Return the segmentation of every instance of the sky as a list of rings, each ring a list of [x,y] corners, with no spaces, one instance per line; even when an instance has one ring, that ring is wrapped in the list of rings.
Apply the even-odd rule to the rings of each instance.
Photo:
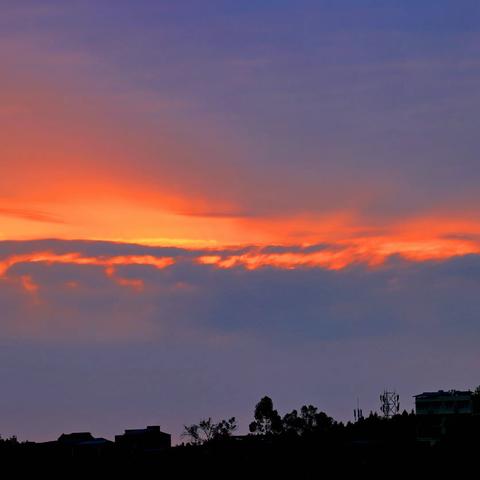
[[[480,169],[477,118],[480,105],[480,4],[475,0],[182,0],[43,0],[0,0],[0,384],[0,435],[46,441],[68,431],[87,431],[110,438],[126,429],[158,423],[179,442],[182,426],[210,416],[217,420],[235,415],[244,433],[260,397],[269,394],[282,414],[309,402],[340,420],[351,420],[358,398],[363,411],[379,411],[379,395],[385,388],[398,390],[402,408],[413,408],[412,396],[427,390],[477,387],[480,298]]]

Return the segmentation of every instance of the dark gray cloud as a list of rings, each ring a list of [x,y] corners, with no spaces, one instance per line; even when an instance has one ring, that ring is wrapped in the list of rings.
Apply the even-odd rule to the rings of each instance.
[[[55,239],[39,239],[41,240],[19,241],[0,241],[0,257],[17,254],[44,251],[51,251],[60,254],[76,252],[86,256],[104,256],[127,255],[146,255],[169,256],[188,255],[188,251],[172,247],[154,247],[131,244],[99,241],[79,240],[66,241]]]
[[[132,243],[91,240],[76,240],[41,239],[37,240],[27,240],[23,241],[7,240],[0,241],[0,258],[18,254],[49,251],[58,254],[63,254],[75,252],[85,256],[99,257],[104,256],[108,257],[126,255],[146,255],[176,257],[184,257],[188,258],[211,254],[212,249],[188,249],[173,247],[140,245]],[[265,247],[260,250],[267,252],[298,251],[306,252],[320,250],[322,245],[307,247],[298,247],[294,246],[285,248],[276,246]],[[229,247],[215,248],[214,253],[220,255],[239,255],[249,252],[254,246]]]

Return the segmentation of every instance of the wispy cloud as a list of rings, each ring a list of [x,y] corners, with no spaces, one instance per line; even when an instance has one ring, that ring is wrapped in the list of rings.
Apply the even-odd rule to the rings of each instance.
[[[0,216],[7,216],[25,219],[31,221],[50,223],[61,224],[66,223],[63,219],[57,216],[44,211],[36,210],[23,209],[9,208],[4,208],[0,207]]]

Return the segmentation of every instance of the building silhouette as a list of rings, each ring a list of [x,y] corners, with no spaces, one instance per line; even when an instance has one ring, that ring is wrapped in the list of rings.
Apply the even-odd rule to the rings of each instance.
[[[473,414],[473,395],[471,391],[461,391],[453,390],[445,391],[441,390],[437,392],[426,392],[415,396],[415,407],[417,415],[440,415],[463,414]]]
[[[454,428],[466,421],[474,412],[474,400],[472,391],[464,391],[452,390],[446,391],[440,390],[436,392],[426,392],[414,396],[415,400],[415,410],[417,417],[417,438],[418,440],[434,444],[446,436]]]
[[[153,452],[165,450],[171,447],[171,435],[161,431],[160,426],[148,426],[143,429],[129,429],[125,430],[124,434],[115,436],[115,445],[130,452]]]

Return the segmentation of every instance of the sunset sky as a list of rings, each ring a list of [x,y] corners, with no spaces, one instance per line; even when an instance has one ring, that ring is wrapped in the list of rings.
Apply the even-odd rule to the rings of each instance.
[[[364,411],[378,410],[378,394],[386,388],[396,388],[403,408],[412,409],[412,396],[425,390],[476,387],[480,360],[480,172],[478,118],[480,107],[480,2],[471,0],[0,0],[0,434],[42,441],[76,429],[110,437],[124,429],[159,423],[178,440],[183,425],[209,416],[218,419],[235,415],[245,432],[256,401],[267,393],[282,413],[309,402],[341,420],[350,420],[358,398]]]

